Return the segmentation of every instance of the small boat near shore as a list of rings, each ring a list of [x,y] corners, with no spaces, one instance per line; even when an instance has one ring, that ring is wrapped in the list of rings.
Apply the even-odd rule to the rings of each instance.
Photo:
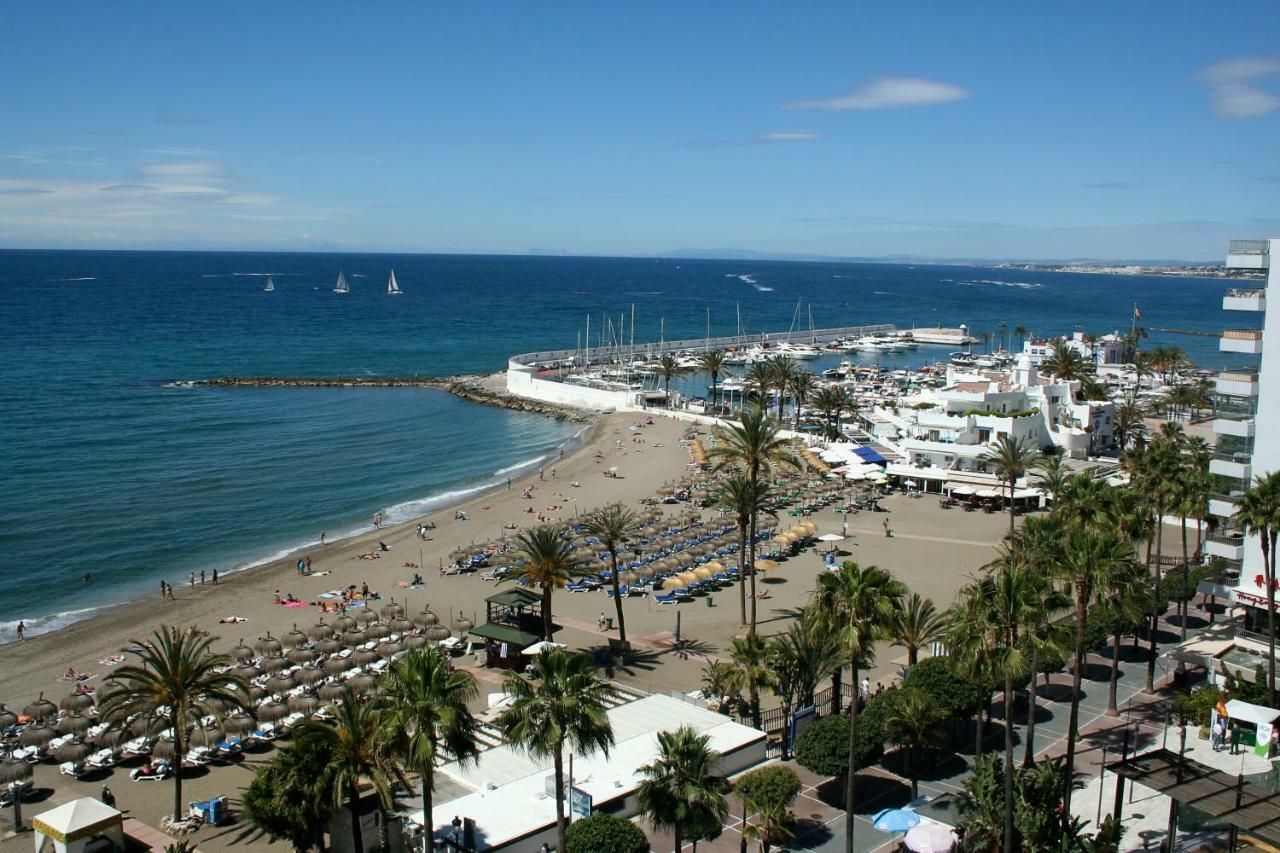
[[[268,293],[274,291],[274,284],[271,276],[268,276],[266,284],[263,290]]]
[[[346,294],[350,292],[349,286],[343,272],[340,271],[337,281],[333,290],[334,293]]]
[[[394,270],[391,270],[389,280],[387,286],[387,294],[390,296],[394,296],[403,295],[403,292],[397,282],[395,275]]]

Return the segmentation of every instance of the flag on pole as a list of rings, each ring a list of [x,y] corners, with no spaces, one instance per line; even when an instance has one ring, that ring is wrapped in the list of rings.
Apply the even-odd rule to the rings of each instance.
[[[1226,705],[1224,701],[1220,700],[1216,703],[1215,709],[1220,717],[1229,718]]]
[[[1141,314],[1138,307],[1137,303],[1135,303],[1134,308],[1133,317],[1135,321],[1141,318]]]

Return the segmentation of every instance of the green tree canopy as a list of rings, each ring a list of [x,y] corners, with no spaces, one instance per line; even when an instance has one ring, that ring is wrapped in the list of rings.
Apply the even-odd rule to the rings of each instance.
[[[609,814],[595,814],[571,823],[565,834],[566,853],[648,853],[650,845],[643,831],[632,822]]]

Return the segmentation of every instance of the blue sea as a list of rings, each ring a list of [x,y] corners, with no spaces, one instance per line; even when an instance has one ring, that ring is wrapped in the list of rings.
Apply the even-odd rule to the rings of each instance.
[[[1256,317],[1221,312],[1222,280],[1071,274],[949,266],[501,256],[0,251],[0,455],[0,587],[0,639],[9,638],[18,618],[39,632],[83,618],[99,607],[151,594],[161,578],[180,584],[190,571],[240,569],[316,540],[364,530],[375,511],[392,520],[408,518],[521,470],[571,441],[581,425],[479,406],[433,389],[220,389],[184,386],[189,380],[225,375],[437,375],[501,370],[512,352],[575,346],[591,315],[592,337],[634,312],[636,341],[704,336],[709,319],[713,335],[807,328],[810,308],[817,327],[889,322],[905,327],[967,324],[975,332],[1026,325],[1036,334],[1126,330],[1137,302],[1144,327],[1207,330],[1256,325]],[[1207,368],[1246,360],[1218,354],[1216,338],[1153,333],[1148,345],[1174,342]],[[887,363],[910,365],[945,356],[945,348],[924,348]],[[393,267],[405,295],[388,299],[385,280]],[[347,296],[330,292],[341,269],[352,287]],[[269,273],[276,290],[262,292]]]

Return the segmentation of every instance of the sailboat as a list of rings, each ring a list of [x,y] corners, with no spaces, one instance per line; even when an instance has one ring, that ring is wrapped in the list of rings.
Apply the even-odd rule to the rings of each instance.
[[[268,277],[266,284],[264,288],[264,292],[273,292],[275,288],[271,276]]]
[[[338,280],[332,292],[344,294],[349,293],[350,289],[348,284],[342,271],[340,271]]]
[[[387,286],[387,294],[391,296],[402,295],[403,293],[398,284],[395,277],[394,270],[391,270],[390,277]]]

